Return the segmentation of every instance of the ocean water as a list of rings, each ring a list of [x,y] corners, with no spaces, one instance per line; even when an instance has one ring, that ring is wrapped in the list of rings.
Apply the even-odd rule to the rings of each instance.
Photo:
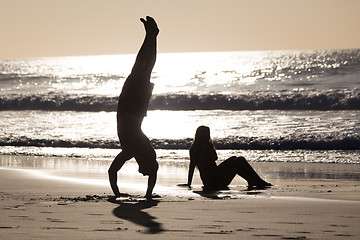
[[[182,53],[159,54],[152,77],[155,86],[148,113],[143,123],[143,129],[156,149],[159,160],[187,161],[189,148],[197,126],[208,125],[221,159],[234,155],[242,155],[254,162],[287,162],[360,164],[360,49],[347,50],[234,52]],[[0,154],[34,156],[62,156],[111,161],[120,150],[116,132],[116,114],[117,98],[135,60],[135,55],[112,55],[108,56],[93,56],[0,60]]]

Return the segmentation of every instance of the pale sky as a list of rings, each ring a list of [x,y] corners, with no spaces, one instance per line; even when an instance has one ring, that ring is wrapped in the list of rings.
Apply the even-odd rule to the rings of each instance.
[[[158,45],[159,52],[239,51],[274,50],[331,49],[360,48],[360,0],[174,0],[0,0],[0,59],[57,56],[99,55],[110,54],[137,53],[144,36],[144,30],[139,18],[149,15],[155,18],[158,23],[160,30]]]

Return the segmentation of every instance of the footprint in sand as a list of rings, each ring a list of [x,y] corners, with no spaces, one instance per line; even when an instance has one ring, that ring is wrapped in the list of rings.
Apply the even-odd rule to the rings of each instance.
[[[21,226],[0,226],[0,229],[9,229],[14,228],[18,228]]]
[[[51,222],[63,223],[67,222],[66,221],[59,219],[49,218],[47,218],[45,219]]]

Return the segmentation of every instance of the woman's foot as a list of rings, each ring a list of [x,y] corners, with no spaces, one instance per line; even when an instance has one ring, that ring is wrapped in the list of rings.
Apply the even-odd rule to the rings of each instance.
[[[256,183],[252,184],[250,184],[248,185],[248,189],[262,189],[269,188],[273,185],[272,184],[267,182],[263,180],[260,181]]]

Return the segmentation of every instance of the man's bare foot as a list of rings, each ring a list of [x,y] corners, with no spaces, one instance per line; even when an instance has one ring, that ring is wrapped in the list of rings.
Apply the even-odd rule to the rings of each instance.
[[[157,36],[159,32],[159,30],[155,21],[152,17],[147,16],[146,19],[146,20],[142,18],[139,20],[143,23],[147,34],[155,36]]]
[[[153,194],[149,195],[147,194],[143,197],[146,198],[148,200],[152,200],[154,198],[161,198],[161,196],[156,194]]]

